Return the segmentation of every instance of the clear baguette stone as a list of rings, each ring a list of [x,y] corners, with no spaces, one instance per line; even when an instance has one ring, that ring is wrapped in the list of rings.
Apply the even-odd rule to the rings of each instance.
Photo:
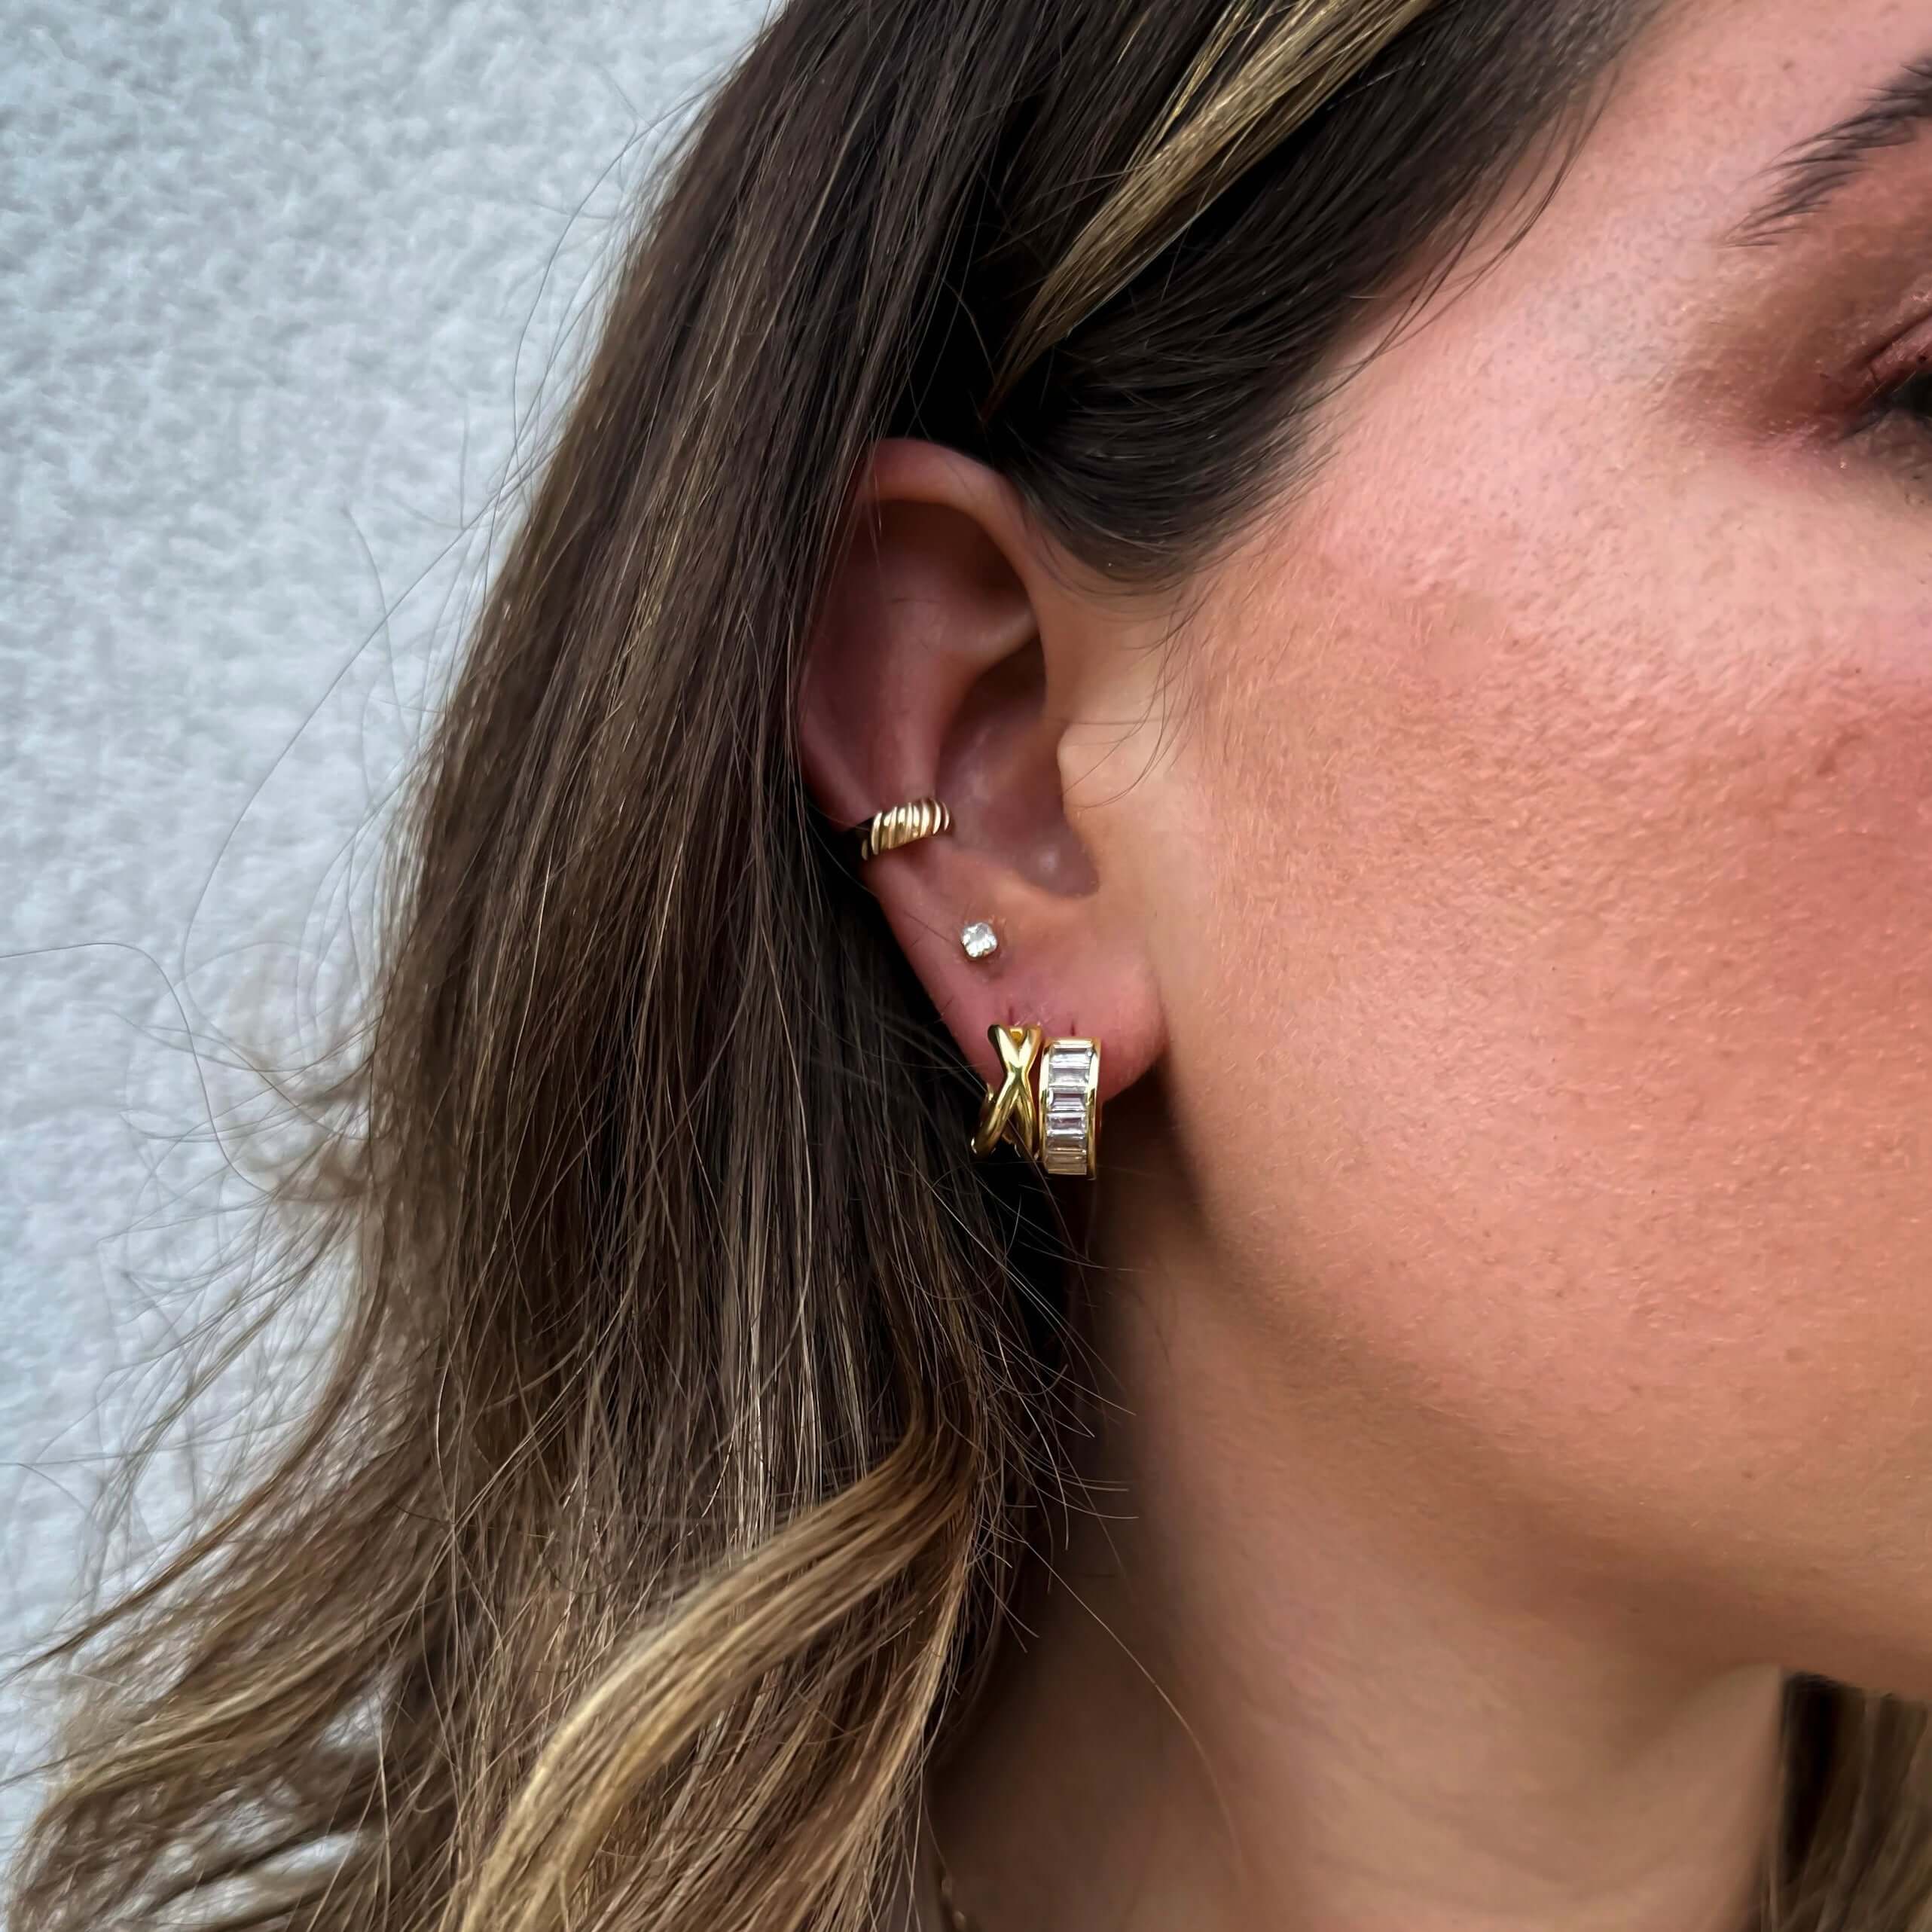
[[[1089,1097],[1096,1070],[1094,1050],[1088,1041],[1072,1040],[1052,1042],[1043,1058],[1039,1079],[1042,1132],[1042,1164],[1048,1173],[1084,1175],[1089,1170],[1088,1152]]]
[[[960,932],[960,942],[964,952],[969,959],[978,960],[989,957],[997,951],[999,941],[990,925],[984,921],[973,921],[966,925]]]

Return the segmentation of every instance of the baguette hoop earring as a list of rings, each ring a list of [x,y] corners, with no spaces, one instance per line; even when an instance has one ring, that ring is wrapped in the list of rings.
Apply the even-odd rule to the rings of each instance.
[[[1046,1038],[1039,1025],[994,1025],[988,1027],[988,1036],[1000,1057],[1001,1079],[987,1088],[972,1146],[975,1155],[984,1158],[1004,1141],[1052,1174],[1091,1177],[1097,1173],[1100,1106],[1098,1095],[1100,1048],[1098,1040],[1078,1037]]]
[[[1045,1042],[1039,1077],[1041,1163],[1048,1174],[1091,1178],[1097,1172],[1100,1109],[1098,1095],[1100,1047],[1097,1041],[1079,1038],[1057,1038]]]

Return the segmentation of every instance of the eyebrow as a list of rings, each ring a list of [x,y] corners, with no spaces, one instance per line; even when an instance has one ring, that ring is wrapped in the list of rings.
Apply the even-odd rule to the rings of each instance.
[[[1932,119],[1932,52],[1907,64],[1869,95],[1860,108],[1785,154],[1768,169],[1775,183],[1769,197],[1726,235],[1726,246],[1759,246],[1777,242],[1807,221],[1868,167],[1880,150],[1909,145]]]

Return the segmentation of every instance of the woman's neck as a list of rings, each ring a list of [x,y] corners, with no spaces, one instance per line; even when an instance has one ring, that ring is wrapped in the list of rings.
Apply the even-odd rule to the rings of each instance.
[[[1744,1932],[1777,1814],[1781,1672],[1729,1664],[1578,1538],[1542,1534],[1467,1445],[1456,1453],[1375,1405],[1259,1297],[1245,1297],[1164,1190],[1122,1186],[1094,1297],[1092,1340],[1107,1381],[1067,1536],[1040,1555],[1021,1621],[967,1738],[933,1780],[933,1817],[961,1901],[983,1932]]]

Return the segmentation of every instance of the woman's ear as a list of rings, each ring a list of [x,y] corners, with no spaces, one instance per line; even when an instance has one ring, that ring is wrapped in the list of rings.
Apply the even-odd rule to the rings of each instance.
[[[800,679],[799,740],[807,781],[822,810],[843,826],[920,796],[938,796],[951,810],[953,830],[867,861],[862,875],[960,1048],[989,1080],[999,1065],[987,1027],[1017,1021],[1100,1041],[1103,1099],[1137,1079],[1158,1058],[1165,1038],[1158,992],[1130,894],[1117,890],[1080,835],[1079,780],[1095,757],[1081,742],[1077,704],[1097,688],[1094,654],[1123,649],[1004,478],[970,458],[929,442],[894,439],[877,443],[857,484]],[[993,928],[998,950],[977,961],[963,949],[962,929],[981,921]]]

